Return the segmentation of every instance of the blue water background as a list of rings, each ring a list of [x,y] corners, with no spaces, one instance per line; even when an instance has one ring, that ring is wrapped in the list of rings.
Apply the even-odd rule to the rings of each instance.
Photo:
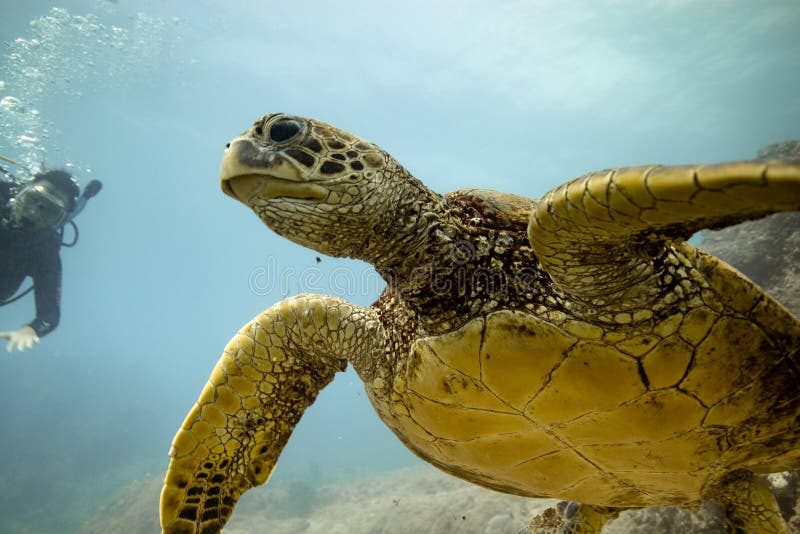
[[[366,306],[376,298],[383,284],[366,263],[321,256],[270,233],[246,208],[220,193],[217,174],[222,146],[265,112],[283,111],[321,119],[381,145],[437,192],[480,186],[536,197],[569,178],[603,167],[652,163],[674,164],[746,159],[766,144],[800,136],[800,2],[784,1],[583,0],[579,1],[310,1],[301,4],[271,1],[5,1],[0,5],[0,99],[12,95],[19,104],[0,106],[0,154],[49,167],[69,166],[83,183],[97,177],[106,186],[77,219],[81,232],[78,247],[63,250],[64,284],[61,326],[31,352],[0,356],[0,532],[74,532],[115,490],[165,469],[171,438],[195,400],[229,337],[251,317],[285,296],[307,291],[334,294]],[[411,465],[418,462],[375,417],[356,374],[351,371],[337,377],[306,414],[279,463],[273,481],[296,479],[331,480]],[[15,329],[34,317],[30,297],[0,310],[0,330]]]

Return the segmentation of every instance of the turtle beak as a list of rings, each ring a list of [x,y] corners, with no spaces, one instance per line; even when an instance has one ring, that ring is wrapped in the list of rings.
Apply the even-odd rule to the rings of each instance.
[[[273,198],[282,197],[308,199],[321,199],[326,197],[328,193],[326,189],[309,181],[288,158],[268,146],[259,145],[246,135],[237,138],[227,145],[223,155],[220,170],[221,188],[225,194],[248,205],[256,198]]]
[[[239,201],[246,203],[260,191],[262,182],[269,176],[268,170],[276,165],[276,155],[270,151],[262,150],[250,139],[244,136],[234,140],[226,146],[221,163],[220,172],[221,187],[224,193]]]

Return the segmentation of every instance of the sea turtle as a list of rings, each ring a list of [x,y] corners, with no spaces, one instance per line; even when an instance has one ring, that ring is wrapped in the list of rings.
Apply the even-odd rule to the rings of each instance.
[[[624,509],[662,505],[693,506],[708,498],[721,502],[733,527],[746,532],[788,532],[768,488],[756,474],[800,469],[800,322],[762,290],[727,265],[686,242],[695,231],[800,208],[800,163],[774,161],[692,166],[642,166],[592,172],[557,187],[538,200],[481,189],[462,189],[443,196],[428,189],[378,146],[322,122],[284,114],[268,114],[226,146],[220,170],[223,192],[246,204],[275,232],[321,253],[370,261],[388,285],[372,307],[358,306],[328,295],[301,295],[278,302],[245,325],[229,343],[174,440],[160,508],[164,533],[219,533],[243,491],[266,482],[301,415],[333,377],[352,363],[377,413],[411,451],[442,470],[487,488],[524,496],[557,498],[569,503],[533,523],[570,534],[600,532],[605,521]]]

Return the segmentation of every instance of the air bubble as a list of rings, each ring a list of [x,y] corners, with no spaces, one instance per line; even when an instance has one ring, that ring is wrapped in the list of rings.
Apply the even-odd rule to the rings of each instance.
[[[111,88],[126,87],[135,81],[148,79],[148,75],[166,62],[174,61],[171,47],[179,41],[180,29],[159,18],[137,13],[126,25],[106,25],[94,14],[74,16],[66,9],[53,7],[48,14],[31,21],[28,34],[6,44],[3,70],[4,80],[0,80],[0,90],[13,93],[0,100],[0,146],[16,146],[17,153],[8,155],[32,168],[41,167],[41,161],[53,161],[52,155],[61,149],[48,141],[53,127],[39,112],[45,101],[76,99],[84,94]]]
[[[0,110],[9,111],[15,111],[21,107],[20,101],[16,98],[12,96],[5,96],[0,102]]]

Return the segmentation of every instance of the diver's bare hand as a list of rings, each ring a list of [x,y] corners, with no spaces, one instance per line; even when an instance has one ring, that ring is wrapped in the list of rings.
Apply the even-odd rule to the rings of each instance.
[[[7,351],[11,352],[16,349],[20,352],[24,350],[29,349],[35,344],[39,342],[40,338],[32,327],[26,325],[15,331],[0,332],[0,338],[8,339]]]

